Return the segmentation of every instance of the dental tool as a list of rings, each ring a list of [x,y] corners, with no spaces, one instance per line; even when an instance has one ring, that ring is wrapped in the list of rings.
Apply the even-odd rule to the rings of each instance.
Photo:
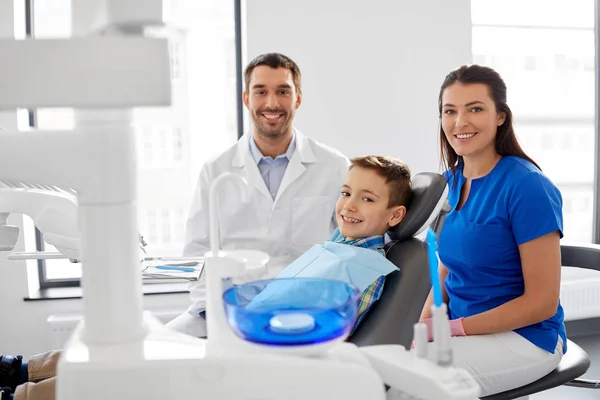
[[[439,264],[437,250],[437,238],[433,229],[429,229],[427,233],[426,239],[428,258],[430,269],[430,276],[434,301],[433,305],[431,306],[434,343],[436,349],[437,363],[442,366],[452,365],[453,357],[450,341],[451,336],[447,306],[443,301],[441,285],[438,268]]]

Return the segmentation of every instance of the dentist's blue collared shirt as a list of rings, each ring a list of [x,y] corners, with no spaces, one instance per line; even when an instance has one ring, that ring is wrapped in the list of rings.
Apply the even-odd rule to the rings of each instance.
[[[265,157],[258,148],[253,137],[251,137],[249,141],[251,154],[257,165],[268,189],[273,199],[275,199],[285,172],[296,146],[295,133],[294,134],[286,152],[283,154],[278,156],[274,159],[271,157]]]

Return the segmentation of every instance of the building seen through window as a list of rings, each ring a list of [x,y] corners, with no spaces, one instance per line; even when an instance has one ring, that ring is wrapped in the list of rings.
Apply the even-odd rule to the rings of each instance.
[[[474,62],[495,68],[505,80],[508,88],[508,101],[514,115],[515,131],[525,151],[540,165],[544,172],[560,189],[563,197],[564,228],[565,240],[591,242],[592,236],[595,132],[594,127],[595,88],[594,0],[583,0],[572,2],[560,0],[508,0],[504,1],[472,0],[473,41],[472,46]]]

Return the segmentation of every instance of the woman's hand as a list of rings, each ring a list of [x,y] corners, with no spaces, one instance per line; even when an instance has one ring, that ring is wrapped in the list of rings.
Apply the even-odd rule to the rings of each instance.
[[[451,336],[466,336],[462,321],[463,321],[463,317],[458,319],[452,320],[449,321],[450,329]],[[427,327],[428,337],[429,342],[433,341],[433,322],[432,318],[428,318],[419,322],[425,323]]]

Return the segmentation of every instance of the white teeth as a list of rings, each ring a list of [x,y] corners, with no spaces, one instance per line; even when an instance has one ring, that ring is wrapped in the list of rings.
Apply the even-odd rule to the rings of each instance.
[[[276,119],[280,117],[282,115],[280,114],[264,114],[262,115],[268,119]]]
[[[460,139],[465,139],[473,137],[475,134],[476,133],[472,133],[468,134],[463,134],[455,135]]]
[[[343,216],[342,215],[342,219],[347,222],[354,223],[358,223],[362,221],[355,219]]]

